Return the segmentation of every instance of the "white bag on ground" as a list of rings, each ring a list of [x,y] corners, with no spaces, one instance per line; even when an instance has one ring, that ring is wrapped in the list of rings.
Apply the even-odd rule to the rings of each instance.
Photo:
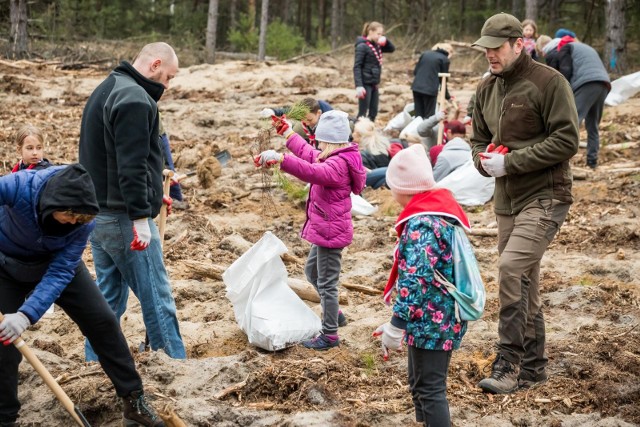
[[[362,197],[351,192],[351,200],[352,204],[351,213],[359,215],[370,215],[376,212],[378,208],[372,205]]]
[[[474,165],[472,160],[469,160],[437,183],[437,187],[446,188],[450,190],[458,203],[465,206],[471,206],[482,205],[492,198],[495,186],[495,178],[491,177],[485,177],[478,172]]]
[[[316,336],[321,329],[321,320],[294,292],[287,284],[287,272],[280,255],[288,251],[283,242],[270,232],[266,232],[262,238],[238,259],[224,272],[222,277],[226,287],[227,297],[233,305],[235,317],[239,326],[247,335],[250,344],[271,351],[275,351]]]
[[[612,88],[605,100],[605,104],[611,106],[616,106],[622,103],[640,91],[640,71],[627,75],[626,75],[615,80],[611,83]]]
[[[411,114],[414,110],[414,103],[410,103],[405,106],[402,112],[399,113],[390,120],[384,129],[386,131],[395,129],[396,130],[401,130],[411,122],[412,118]]]

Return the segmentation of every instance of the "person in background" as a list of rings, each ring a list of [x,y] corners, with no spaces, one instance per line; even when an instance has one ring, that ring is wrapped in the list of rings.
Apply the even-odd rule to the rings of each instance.
[[[29,327],[36,324],[54,302],[68,315],[92,344],[101,366],[113,385],[116,393],[123,401],[123,420],[125,425],[160,426],[165,425],[155,411],[146,401],[142,381],[135,367],[135,363],[116,317],[93,280],[82,259],[89,235],[96,225],[94,219],[99,210],[93,184],[89,175],[81,165],[58,166],[32,172],[11,174],[0,177],[0,291],[0,310],[5,316],[0,326],[0,375],[0,427],[17,426],[16,422],[21,405],[18,399],[18,367],[22,359],[21,353],[12,343]]]
[[[477,385],[488,393],[511,393],[546,381],[548,360],[545,350],[545,326],[539,287],[540,265],[542,257],[566,218],[572,201],[572,177],[569,161],[578,151],[578,117],[570,86],[564,77],[554,69],[534,61],[524,50],[522,24],[512,15],[501,13],[487,19],[481,31],[481,37],[473,44],[484,48],[491,74],[477,86],[471,141],[474,164],[482,176],[495,176],[494,207],[498,227],[499,311],[497,356],[492,364],[492,374]]]
[[[438,73],[449,73],[450,60],[453,55],[453,47],[448,43],[438,43],[433,46],[431,50],[424,52],[420,57],[413,71],[414,79],[411,87],[413,94],[415,112],[415,116],[425,118],[432,116],[436,112],[439,89],[440,91],[441,80]],[[446,87],[445,97],[448,101],[451,98]]]
[[[522,21],[523,31],[523,40],[526,52],[533,58],[531,59],[537,60],[536,41],[538,37],[537,26],[534,20],[530,19],[526,19]]]
[[[440,181],[455,170],[472,159],[471,154],[471,148],[469,144],[465,139],[466,131],[465,125],[459,121],[451,121],[444,124],[447,135],[447,141],[445,145],[435,146],[430,150],[430,157],[433,163],[433,175],[436,182]],[[442,147],[439,154],[432,153],[437,147]]]
[[[315,148],[317,148],[317,144],[315,138],[315,130],[319,119],[322,114],[333,109],[330,104],[325,101],[312,98],[304,98],[300,103],[309,108],[309,112],[304,119],[298,122],[296,121],[293,126],[293,130],[302,137]],[[273,116],[279,117],[284,116],[289,107],[284,107],[275,109],[265,108],[260,112],[260,116],[264,118],[269,118]]]
[[[308,280],[316,289],[321,298],[322,314],[322,330],[320,335],[302,343],[305,347],[317,350],[326,350],[339,345],[338,327],[341,322],[338,301],[338,288],[343,249],[351,244],[353,237],[353,225],[351,213],[351,193],[360,194],[364,187],[366,178],[357,144],[348,142],[351,132],[347,114],[341,111],[334,110],[321,114],[316,131],[319,149],[314,149],[292,130],[285,116],[278,118],[273,116],[273,124],[278,134],[285,136],[287,148],[294,154],[281,154],[273,150],[268,150],[259,154],[254,160],[257,167],[270,167],[279,164],[280,169],[310,184],[306,213],[307,217],[300,236],[312,244],[305,267],[305,274]]]
[[[441,121],[445,120],[447,116],[446,110],[442,110],[425,119],[417,126],[417,133],[420,137],[425,138],[423,141],[424,147],[427,151],[437,145],[438,139],[438,129]],[[443,139],[442,143],[446,143],[446,134],[443,134]]]
[[[163,120],[162,122],[161,118],[159,113],[159,126],[160,142],[163,148],[164,158],[164,164],[165,168],[175,172],[175,166],[174,164],[168,135],[164,127]],[[180,182],[172,178],[170,185],[170,191],[169,195],[172,200],[171,205],[172,209],[189,209],[189,204],[184,198],[181,187]]]
[[[21,127],[16,133],[14,139],[18,152],[21,158],[12,168],[12,172],[17,172],[24,169],[37,170],[44,169],[52,165],[44,156],[44,136],[40,129],[32,125],[27,124]]]
[[[387,182],[394,199],[404,208],[396,220],[397,243],[392,270],[384,293],[385,303],[391,304],[393,291],[396,291],[391,320],[377,328],[373,335],[381,338],[383,358],[388,359],[390,350],[401,350],[403,341],[408,345],[408,381],[414,405],[416,421],[426,426],[437,427],[449,427],[451,423],[446,393],[448,369],[453,351],[459,348],[467,327],[467,321],[457,321],[455,300],[436,279],[436,270],[453,284],[453,252],[454,224],[470,229],[468,218],[449,190],[437,188],[426,153],[421,146],[415,145],[399,152],[390,162],[387,172]]]
[[[165,266],[158,228],[153,220],[159,213],[163,202],[170,208],[171,198],[163,196],[163,150],[160,143],[158,101],[178,71],[178,59],[172,47],[165,43],[159,42],[145,45],[132,63],[124,61],[97,87],[89,98],[83,112],[80,133],[79,160],[92,177],[100,210],[96,220],[96,227],[90,238],[98,285],[118,319],[125,313],[130,288],[139,300],[151,350],[162,350],[172,358],[185,359],[186,353],[179,328],[175,303]],[[97,360],[89,342],[86,348],[87,361]]]
[[[382,24],[374,21],[365,23],[363,30],[362,35],[357,38],[355,46],[355,57],[353,70],[356,89],[356,96],[358,99],[358,112],[357,117],[367,117],[374,123],[378,112],[379,96],[379,85],[381,80],[381,76],[383,60],[383,52],[390,53],[395,51],[395,47],[391,41],[384,36],[384,28]]]

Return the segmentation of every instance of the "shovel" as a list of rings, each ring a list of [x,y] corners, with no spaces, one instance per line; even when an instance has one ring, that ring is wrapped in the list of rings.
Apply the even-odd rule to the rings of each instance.
[[[446,90],[446,84],[447,78],[452,75],[449,73],[438,73],[438,75],[441,79],[440,91],[438,99],[438,108],[440,112],[443,109],[445,104]],[[440,121],[438,126],[437,145],[441,145],[443,141],[444,131],[444,122]]]
[[[214,157],[220,162],[221,166],[225,166],[232,157],[229,151],[228,150],[224,150],[214,154]]]
[[[74,404],[46,368],[32,351],[26,344],[23,339],[19,337],[12,344],[17,348],[33,367],[52,391],[56,397],[79,426],[87,427],[91,427],[91,426],[84,416]],[[0,312],[0,322],[5,318]]]

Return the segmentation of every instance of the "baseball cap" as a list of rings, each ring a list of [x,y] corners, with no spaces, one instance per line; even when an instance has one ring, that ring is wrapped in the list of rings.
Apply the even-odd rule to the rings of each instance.
[[[511,37],[523,38],[522,26],[521,22],[515,17],[512,15],[504,13],[499,13],[487,19],[481,31],[481,37],[472,44],[472,46],[477,45],[486,48],[494,49],[499,47]]]

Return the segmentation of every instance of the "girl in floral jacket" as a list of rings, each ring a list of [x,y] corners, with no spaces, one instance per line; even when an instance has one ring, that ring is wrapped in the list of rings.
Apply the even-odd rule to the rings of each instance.
[[[446,380],[452,350],[459,348],[462,337],[466,331],[466,322],[457,320],[455,313],[455,300],[435,278],[434,271],[438,271],[450,282],[455,283],[453,275],[452,243],[455,223],[469,229],[469,223],[465,213],[448,190],[435,188],[431,165],[422,145],[414,145],[397,154],[391,161],[387,170],[386,179],[395,200],[404,208],[396,223],[398,242],[393,266],[385,292],[385,300],[389,305],[394,287],[397,291],[391,321],[380,326],[373,334],[382,338],[383,356],[387,359],[389,349],[401,349],[403,338],[408,346],[408,378],[418,422],[431,427],[451,425],[446,394]]]

